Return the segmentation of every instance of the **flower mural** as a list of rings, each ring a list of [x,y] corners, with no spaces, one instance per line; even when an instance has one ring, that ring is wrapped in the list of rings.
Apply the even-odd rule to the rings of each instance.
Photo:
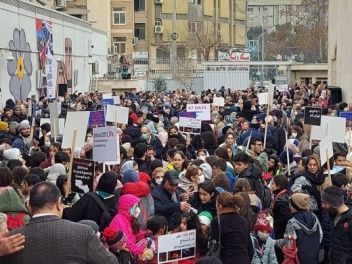
[[[24,30],[22,29],[15,28],[13,34],[13,39],[9,43],[9,48],[15,60],[11,61],[7,61],[7,69],[8,73],[11,77],[9,84],[10,92],[13,96],[15,100],[26,100],[31,90],[31,81],[30,77],[33,69],[31,59],[31,49],[30,45],[26,40],[26,35]]]

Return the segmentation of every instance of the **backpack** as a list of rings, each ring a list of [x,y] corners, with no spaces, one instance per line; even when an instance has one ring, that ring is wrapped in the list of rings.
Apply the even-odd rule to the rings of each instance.
[[[103,211],[99,227],[99,232],[102,232],[105,228],[109,226],[112,220],[115,216],[117,214],[117,210],[113,208],[109,208],[103,201],[98,194],[90,192],[89,192],[85,194],[89,196],[98,204],[98,205],[102,210]]]
[[[25,213],[21,213],[14,215],[6,213],[7,219],[7,226],[10,231],[18,228],[21,227],[25,226],[25,224],[23,220],[26,215]]]

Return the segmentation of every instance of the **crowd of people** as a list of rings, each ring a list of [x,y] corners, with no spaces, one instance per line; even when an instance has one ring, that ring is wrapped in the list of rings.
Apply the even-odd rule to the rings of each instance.
[[[93,127],[87,127],[85,148],[61,149],[62,135],[52,138],[50,123],[41,123],[41,118],[49,116],[49,100],[42,98],[31,103],[9,99],[1,111],[0,136],[0,263],[158,263],[158,236],[190,230],[196,230],[196,243],[194,257],[166,262],[183,264],[204,263],[271,263],[331,263],[335,264],[352,263],[352,157],[349,144],[333,143],[334,156],[322,165],[319,145],[310,141],[310,126],[303,123],[305,106],[321,107],[323,115],[339,116],[341,111],[352,111],[352,105],[344,102],[333,104],[330,92],[324,84],[295,85],[284,91],[275,90],[272,105],[258,105],[258,94],[266,88],[241,90],[221,89],[204,91],[199,94],[182,90],[165,93],[145,92],[133,93],[127,92],[120,96],[121,105],[129,108],[128,124],[106,123],[117,127],[121,164],[108,166],[103,163],[95,163],[94,190],[83,194],[72,193],[68,176],[71,155],[77,158],[93,159]],[[56,99],[61,102],[61,117],[65,117],[68,111],[94,111],[102,109],[102,94],[98,92],[88,94],[76,93]],[[211,120],[202,120],[199,134],[180,132],[179,113],[186,110],[186,104],[211,104]],[[224,97],[224,106],[212,104],[215,97]],[[27,115],[33,113],[34,121]]]

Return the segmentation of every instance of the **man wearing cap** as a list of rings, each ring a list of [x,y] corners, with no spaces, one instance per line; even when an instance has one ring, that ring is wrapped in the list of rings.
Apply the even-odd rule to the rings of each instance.
[[[153,189],[151,193],[153,197],[155,206],[155,214],[160,214],[167,218],[169,225],[169,230],[173,230],[180,223],[175,223],[173,217],[175,213],[179,215],[183,212],[190,211],[191,205],[187,202],[189,198],[188,194],[183,191],[178,185],[180,181],[177,171],[173,170],[169,170],[165,172],[164,177],[160,185]]]
[[[316,215],[311,211],[309,211],[309,204],[310,196],[305,193],[294,193],[290,198],[290,209],[292,214],[294,215],[292,219],[289,220],[286,227],[284,239],[276,240],[276,247],[282,248],[286,244],[287,246],[288,242],[287,237],[290,235],[295,237],[298,250],[298,258],[300,263],[318,263],[319,259],[319,250],[323,235],[322,229],[319,221]]]
[[[32,140],[29,138],[31,133],[31,128],[29,122],[26,120],[25,120],[21,122],[18,127],[18,132],[19,134],[17,138],[13,141],[12,148],[18,148],[26,161],[27,161],[27,159],[30,155],[29,151],[30,149],[33,145]]]
[[[333,185],[325,189],[321,194],[322,206],[329,214],[333,221],[333,228],[331,248],[330,255],[331,259],[331,263],[337,264],[348,263],[352,263],[352,209],[344,204],[344,195],[342,190],[336,186]]]

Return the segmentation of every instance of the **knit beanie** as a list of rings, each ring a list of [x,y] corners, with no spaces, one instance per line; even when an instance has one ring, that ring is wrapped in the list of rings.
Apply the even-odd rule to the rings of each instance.
[[[203,224],[207,226],[208,227],[209,227],[213,218],[210,212],[206,211],[202,211],[202,212],[198,214],[199,219],[201,224]]]
[[[3,131],[7,129],[8,129],[8,123],[6,122],[0,122],[0,130]]]
[[[104,239],[109,246],[112,247],[112,246],[121,249],[127,241],[127,239],[125,233],[119,230],[120,231],[116,231],[112,228],[108,227],[106,228],[105,228],[102,234]]]
[[[2,155],[3,155],[3,157],[7,160],[19,159],[19,158],[21,154],[19,149],[15,148],[10,148],[12,149],[8,149],[4,151]]]
[[[265,210],[263,211],[257,215],[256,224],[255,222],[254,229],[256,231],[261,230],[265,230],[271,233],[273,229],[273,219],[267,210]]]
[[[18,129],[18,131],[22,131],[21,130],[26,128],[30,128],[30,126],[29,121],[25,120],[24,120],[19,124]]]
[[[127,169],[129,170],[126,170],[123,177],[124,183],[133,182],[138,182],[140,179],[136,171],[132,169]]]
[[[287,151],[285,150],[280,154],[279,159],[279,161],[283,164],[287,165],[288,164],[287,157]],[[289,151],[289,164],[293,162],[293,152],[291,150],[287,150]]]
[[[297,210],[297,211],[306,210],[308,209],[310,197],[308,194],[304,193],[295,193],[290,196],[291,206]]]

